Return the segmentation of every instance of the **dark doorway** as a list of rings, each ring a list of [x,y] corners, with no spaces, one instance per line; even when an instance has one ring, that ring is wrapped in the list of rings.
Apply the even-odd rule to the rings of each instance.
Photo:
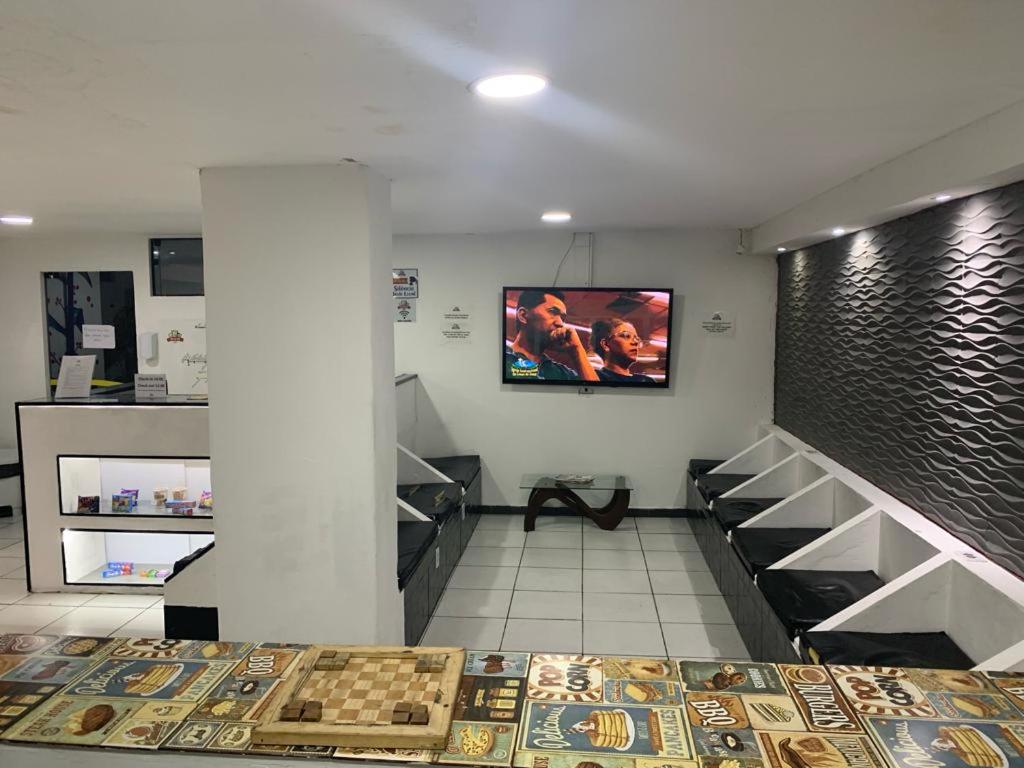
[[[42,274],[47,328],[48,372],[52,392],[54,388],[64,355],[96,354],[96,364],[93,376],[93,390],[109,390],[133,385],[138,368],[133,273],[129,271],[49,272]],[[82,344],[82,324],[110,325],[115,329],[115,349],[83,349]]]

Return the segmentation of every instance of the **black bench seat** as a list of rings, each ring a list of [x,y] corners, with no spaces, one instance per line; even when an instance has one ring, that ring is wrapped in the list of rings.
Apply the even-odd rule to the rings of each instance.
[[[418,484],[397,485],[398,498],[405,502],[423,514],[442,524],[458,509],[461,498],[461,490],[457,483],[426,483]]]
[[[766,569],[759,573],[757,584],[772,610],[784,625],[791,639],[796,637],[799,632],[806,631],[862,599],[884,585],[884,581],[872,571],[836,571],[784,569]]]
[[[800,642],[802,655],[811,664],[837,664],[867,666],[919,667],[937,669],[967,670],[975,667],[975,663],[945,632],[885,633],[842,631],[813,631],[802,634]]]
[[[719,498],[712,503],[712,513],[724,531],[729,531],[754,517],[775,504],[779,503],[782,499],[728,498],[729,499]]]
[[[699,476],[696,481],[697,488],[704,500],[708,503],[754,477],[750,474],[704,474]]]
[[[398,581],[400,590],[404,589],[409,580],[437,537],[438,527],[434,523],[422,521],[398,521]]]
[[[756,575],[771,565],[805,546],[828,532],[829,528],[747,528],[737,527],[732,532],[732,541],[734,549],[749,574]]]
[[[725,462],[725,460],[715,459],[691,459],[688,464],[688,472],[691,482]]]
[[[479,455],[462,455],[423,459],[425,462],[433,467],[455,482],[460,484],[463,489],[467,489],[480,472],[481,464]]]

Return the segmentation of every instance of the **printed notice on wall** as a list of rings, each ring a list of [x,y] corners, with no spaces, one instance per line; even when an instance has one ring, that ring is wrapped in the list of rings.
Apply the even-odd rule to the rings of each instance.
[[[711,336],[726,337],[730,337],[734,336],[734,318],[732,313],[716,311],[708,315],[701,322],[701,326],[704,331]]]
[[[441,333],[443,345],[459,345],[471,343],[472,337],[472,330],[468,323],[464,322],[443,322],[441,326]]]
[[[394,321],[400,323],[416,321],[416,305],[417,301],[415,298],[407,299],[395,299],[395,312]]]
[[[472,336],[471,309],[466,303],[450,304],[442,315],[441,332],[443,345],[459,345],[472,343]]]
[[[115,330],[113,325],[82,324],[82,349],[115,349]]]
[[[419,297],[419,285],[418,268],[393,268],[392,272],[393,288],[393,298],[398,299],[414,299]]]

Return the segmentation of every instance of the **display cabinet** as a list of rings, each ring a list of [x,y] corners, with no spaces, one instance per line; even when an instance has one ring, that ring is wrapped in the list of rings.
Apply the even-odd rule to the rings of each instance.
[[[33,592],[163,592],[164,575],[181,559],[213,540],[216,510],[211,482],[207,405],[171,396],[166,401],[146,402],[125,395],[66,401],[46,400],[16,405],[23,467],[28,588]]]

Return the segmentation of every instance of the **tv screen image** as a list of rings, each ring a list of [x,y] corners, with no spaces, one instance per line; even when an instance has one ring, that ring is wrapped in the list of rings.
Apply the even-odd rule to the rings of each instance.
[[[504,287],[503,292],[503,383],[591,386],[667,387],[669,383],[672,301],[672,289]]]

